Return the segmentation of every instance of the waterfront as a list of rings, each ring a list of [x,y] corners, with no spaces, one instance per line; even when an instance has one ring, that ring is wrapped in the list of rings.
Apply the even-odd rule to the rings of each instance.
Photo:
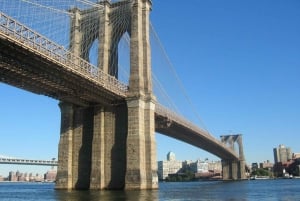
[[[6,182],[0,183],[0,200],[3,201],[101,201],[120,201],[124,200],[129,201],[163,201],[167,200],[174,201],[208,201],[254,201],[258,200],[275,201],[289,201],[300,200],[300,179],[279,179],[275,180],[260,180],[228,182],[219,181],[199,182],[187,182],[161,183],[159,184],[160,188],[158,190],[140,191],[70,191],[54,190],[54,183],[14,183]]]

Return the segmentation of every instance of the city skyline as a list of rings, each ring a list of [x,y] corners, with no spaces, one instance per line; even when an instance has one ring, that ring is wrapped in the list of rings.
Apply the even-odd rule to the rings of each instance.
[[[272,150],[280,144],[290,147],[293,152],[300,152],[297,136],[300,132],[299,116],[300,112],[300,81],[298,77],[300,73],[300,24],[299,1],[293,0],[288,2],[267,0],[263,2],[259,1],[243,2],[232,0],[224,2],[219,0],[206,2],[193,0],[188,3],[175,3],[171,0],[159,1],[154,0],[151,21],[169,57],[187,92],[195,110],[199,113],[205,128],[215,137],[228,134],[243,134],[244,151],[247,163],[274,160]],[[0,123],[1,129],[1,139],[0,154],[22,158],[45,159],[57,158],[58,144],[60,129],[60,112],[57,101],[47,97],[37,95],[0,83],[1,107]],[[157,145],[157,160],[163,160],[168,151],[173,151],[179,160],[188,159],[193,160],[207,158],[211,160],[218,160],[218,158],[200,149],[156,133]],[[187,105],[178,103],[179,108],[189,114],[193,113]],[[0,174],[7,169],[7,165],[0,165]],[[170,88],[168,92],[177,94],[178,90]],[[190,121],[197,122],[193,118],[187,117]]]

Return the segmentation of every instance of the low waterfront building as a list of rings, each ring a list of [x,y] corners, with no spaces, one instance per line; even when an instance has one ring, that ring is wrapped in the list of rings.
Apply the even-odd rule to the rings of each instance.
[[[190,170],[190,165],[194,162],[191,160],[186,160],[182,162],[182,168],[185,170]]]
[[[267,161],[265,161],[262,163],[260,163],[260,168],[268,170],[272,170],[274,165],[275,164],[271,163],[268,159]]]
[[[194,174],[198,176],[196,177],[212,177],[218,175],[220,176],[222,173],[222,166],[221,161],[213,161],[209,162],[207,158],[204,162],[199,159],[195,161],[188,160],[182,161],[177,161],[174,153],[170,151],[167,155],[167,160],[162,161],[158,161],[158,176],[159,180],[166,180],[169,175],[175,176],[179,175],[183,176],[185,174]]]
[[[48,172],[44,174],[44,180],[48,182],[52,182],[56,181],[56,179],[57,171],[55,170],[48,170],[50,171],[46,171]]]
[[[207,173],[208,171],[208,163],[205,161],[198,160],[196,161],[195,162],[190,164],[191,170],[195,173]]]
[[[221,161],[210,161],[212,162],[208,162],[208,170],[216,174],[221,174],[222,172],[222,165]]]
[[[293,153],[293,154],[292,158],[295,159],[299,159],[300,157],[300,153]]]
[[[43,177],[41,175],[37,174],[34,176],[31,172],[30,174],[24,173],[22,173],[18,171],[16,172],[11,171],[10,170],[9,175],[7,179],[8,181],[17,182],[31,182],[44,181]]]
[[[179,172],[182,168],[182,163],[181,161],[177,161],[174,153],[173,152],[169,152],[167,155],[167,160],[162,161],[158,161],[158,176],[159,180],[165,180],[168,176],[170,174],[175,174]]]
[[[191,168],[191,169],[195,174],[195,178],[198,179],[204,178],[208,179],[211,178],[220,177],[222,173],[222,166],[221,161],[212,161],[210,162],[207,160],[204,161],[198,160],[193,163],[190,164]]]
[[[10,171],[9,174],[8,181],[18,181],[17,178],[16,173],[12,171]]]

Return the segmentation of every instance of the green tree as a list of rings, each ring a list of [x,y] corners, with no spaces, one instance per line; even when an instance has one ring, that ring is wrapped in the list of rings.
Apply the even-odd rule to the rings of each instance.
[[[260,168],[252,172],[253,177],[254,175],[261,176],[271,176],[271,172],[262,168]]]

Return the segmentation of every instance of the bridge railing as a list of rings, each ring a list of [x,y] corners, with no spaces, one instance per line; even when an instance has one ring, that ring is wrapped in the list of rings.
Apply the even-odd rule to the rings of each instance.
[[[237,155],[237,153],[233,150],[226,146],[227,145],[221,142],[221,141],[217,139],[208,132],[200,128],[182,116],[167,108],[160,104],[156,103],[155,108],[155,113],[162,116],[169,118],[172,121],[174,121],[183,126],[184,126],[189,129],[204,136],[219,145],[225,147],[234,155]]]
[[[107,89],[108,89],[121,96],[125,97],[128,87],[127,85],[122,83],[117,79],[109,74],[105,73],[100,69],[94,66],[85,60],[75,55],[71,52],[65,49],[63,46],[59,45],[27,27],[14,19],[5,14],[0,11],[0,31],[4,34],[12,38],[16,41],[27,47],[29,47],[33,49],[39,53],[63,65],[67,68],[76,72],[93,81]]]
[[[202,129],[197,126],[191,122],[187,120],[182,116],[169,109],[164,106],[160,104],[156,103],[155,108],[155,112],[158,114],[169,118],[170,120],[175,121],[180,124],[188,128],[204,135],[210,139],[214,139],[218,142],[219,142],[217,139],[210,134],[209,133],[209,132]],[[221,145],[221,142],[220,143]]]

